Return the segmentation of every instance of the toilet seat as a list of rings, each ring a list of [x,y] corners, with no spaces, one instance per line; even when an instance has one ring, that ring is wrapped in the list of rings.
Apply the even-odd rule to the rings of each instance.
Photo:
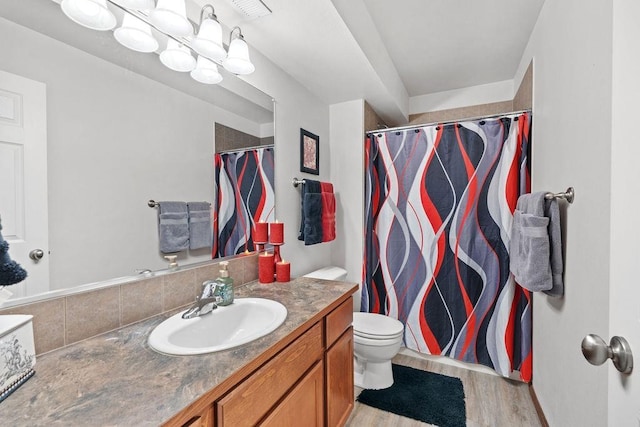
[[[384,315],[373,313],[357,312],[353,314],[353,323],[354,335],[364,338],[374,340],[396,340],[403,335],[404,329],[404,325],[396,319]]]
[[[354,328],[354,337],[357,337],[370,340],[397,340],[403,336],[402,332],[398,334],[394,335],[386,335],[382,336],[373,334],[367,334],[361,333],[357,331]]]
[[[354,342],[358,344],[375,347],[391,346],[395,345],[399,345],[401,342],[401,337],[390,338],[388,339],[370,338],[362,337],[354,334]]]

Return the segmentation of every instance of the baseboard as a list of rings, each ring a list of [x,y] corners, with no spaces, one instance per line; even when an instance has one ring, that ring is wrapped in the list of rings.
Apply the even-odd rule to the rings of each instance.
[[[545,416],[540,403],[538,399],[534,389],[533,384],[530,384],[529,387],[530,394],[536,411],[538,415],[540,421],[543,427],[549,427],[549,424]]]
[[[421,353],[405,347],[401,347],[399,353],[407,356],[427,360],[433,362],[477,372],[494,376],[502,377],[492,369],[482,365],[464,362],[451,358],[445,356],[441,356]]]

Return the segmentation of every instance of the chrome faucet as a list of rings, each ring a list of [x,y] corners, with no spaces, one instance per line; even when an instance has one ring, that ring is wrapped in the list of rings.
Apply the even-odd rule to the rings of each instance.
[[[183,313],[182,318],[185,319],[190,319],[195,317],[204,315],[209,313],[218,307],[217,304],[223,300],[217,293],[219,284],[214,281],[205,281],[202,285],[201,295],[197,297],[193,305]]]

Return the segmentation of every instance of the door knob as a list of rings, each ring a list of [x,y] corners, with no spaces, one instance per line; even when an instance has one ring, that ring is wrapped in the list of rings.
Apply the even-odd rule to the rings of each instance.
[[[35,249],[29,252],[29,257],[33,260],[37,262],[41,259],[42,259],[44,255],[44,251],[40,249]]]
[[[616,369],[623,373],[627,374],[631,373],[633,366],[633,361],[632,352],[627,340],[622,337],[616,336],[611,338],[609,345],[599,336],[594,334],[588,334],[582,341],[582,353],[589,363],[596,365],[602,365],[607,359],[611,359]]]

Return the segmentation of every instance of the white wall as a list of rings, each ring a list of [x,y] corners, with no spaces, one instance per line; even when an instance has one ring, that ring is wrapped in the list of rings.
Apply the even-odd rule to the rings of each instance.
[[[414,114],[465,107],[476,105],[512,100],[514,96],[514,88],[513,79],[499,82],[440,92],[418,96],[411,97],[409,100],[409,113]]]
[[[640,287],[638,283],[637,267],[640,263],[640,253],[636,247],[640,239],[640,228],[637,223],[637,214],[640,209],[640,200],[637,196],[640,173],[637,163],[640,156],[640,144],[637,137],[638,95],[640,91],[640,53],[637,48],[637,42],[640,38],[640,28],[636,22],[640,12],[640,3],[635,0],[619,0],[613,3],[613,84],[612,125],[611,238],[610,299],[609,303],[610,323],[609,333],[605,340],[615,335],[622,336],[627,339],[636,357],[635,369],[630,376],[619,374],[609,361],[606,368],[609,372],[608,426],[640,426],[640,374],[637,359],[640,348]]]
[[[530,61],[534,59],[534,86],[532,156],[532,191],[562,191],[569,186],[575,186],[576,200],[565,211],[565,298],[556,300],[539,293],[533,296],[533,386],[551,426],[607,426],[607,368],[590,366],[580,352],[580,341],[587,333],[596,333],[604,337],[608,336],[610,252],[609,232],[611,224],[609,206],[611,199],[611,104],[612,2],[589,2],[588,7],[580,0],[546,0],[521,62],[514,82],[517,87]]]
[[[292,276],[298,276],[329,264],[331,260],[331,252],[341,245],[340,235],[336,241],[307,246],[297,239],[300,222],[301,210],[300,187],[294,188],[292,184],[293,177],[330,181],[331,175],[329,121],[329,106],[321,101],[287,74],[258,52],[252,50],[251,59],[258,71],[243,78],[259,89],[271,95],[276,100],[275,115],[275,138],[276,142],[275,157],[276,164],[275,175],[276,203],[276,215],[278,220],[285,223],[285,244],[281,249],[282,256],[291,263]],[[320,176],[312,175],[300,172],[300,127],[320,137]]]
[[[347,280],[361,284],[363,252],[363,236],[364,160],[364,100],[359,99],[330,106],[331,174],[330,178],[333,183],[337,201],[337,237],[341,242],[331,254],[331,261],[333,265],[341,266],[347,270]],[[354,300],[357,309],[359,309],[360,298],[357,294]]]

